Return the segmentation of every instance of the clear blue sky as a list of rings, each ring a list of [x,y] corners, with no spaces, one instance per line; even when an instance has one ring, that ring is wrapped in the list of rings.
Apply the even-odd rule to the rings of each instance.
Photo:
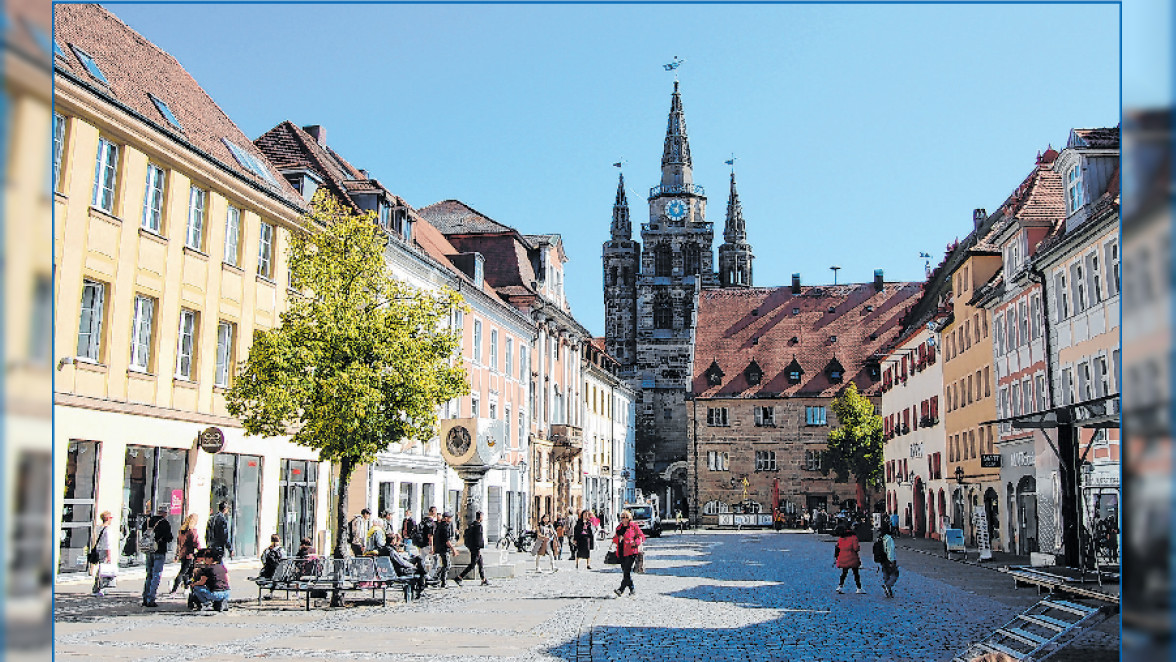
[[[648,220],[645,194],[657,182],[673,76],[661,68],[676,55],[687,60],[679,71],[697,182],[709,190],[708,216],[720,240],[730,172],[724,162],[733,153],[748,232],[755,251],[755,285],[783,285],[798,271],[806,284],[831,282],[830,265],[840,265],[839,282],[868,281],[879,267],[889,280],[923,280],[922,250],[940,259],[947,243],[970,232],[972,208],[995,209],[1028,173],[1039,150],[1064,144],[1072,127],[1113,126],[1119,122],[1119,9],[1112,5],[783,5],[459,6],[393,5],[108,5],[112,12],[177,58],[248,135],[255,138],[283,120],[325,126],[329,145],[417,207],[453,197],[525,233],[561,233],[569,256],[566,281],[573,312],[593,333],[603,332],[600,245],[607,240],[618,171],[610,164],[622,158],[635,224]]]

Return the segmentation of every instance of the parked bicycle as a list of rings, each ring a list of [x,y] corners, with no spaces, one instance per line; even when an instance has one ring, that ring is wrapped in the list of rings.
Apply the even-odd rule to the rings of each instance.
[[[533,531],[525,531],[521,534],[516,536],[512,527],[507,526],[505,529],[505,534],[498,540],[497,545],[498,549],[508,549],[513,546],[518,552],[529,552],[538,535]]]

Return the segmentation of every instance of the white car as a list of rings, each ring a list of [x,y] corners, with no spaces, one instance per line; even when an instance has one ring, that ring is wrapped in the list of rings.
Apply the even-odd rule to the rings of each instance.
[[[651,504],[626,504],[623,509],[631,511],[633,517],[632,521],[638,525],[647,536],[660,537],[662,532],[662,521]]]

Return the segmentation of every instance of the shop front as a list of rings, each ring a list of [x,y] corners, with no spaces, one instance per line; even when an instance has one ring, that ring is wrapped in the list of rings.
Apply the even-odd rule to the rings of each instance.
[[[1032,435],[1023,438],[1004,442],[1000,445],[1002,457],[1001,482],[1004,487],[1004,515],[1002,527],[1007,539],[1007,551],[1021,555],[1027,555],[1039,551],[1038,540],[1036,485],[1036,458],[1035,443]]]

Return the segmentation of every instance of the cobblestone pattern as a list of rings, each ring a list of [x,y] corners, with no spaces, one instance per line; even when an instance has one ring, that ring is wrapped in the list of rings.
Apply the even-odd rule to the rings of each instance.
[[[878,576],[867,559],[862,576],[867,594],[835,594],[837,571],[832,568],[831,538],[809,534],[703,533],[666,536],[649,542],[646,574],[635,575],[637,596],[613,597],[621,576],[617,568],[599,565],[591,573],[560,560],[556,573],[534,573],[531,563],[521,576],[482,587],[475,582],[427,593],[421,601],[305,612],[286,602],[287,611],[243,599],[228,613],[184,614],[182,599],[161,597],[161,610],[149,613],[136,605],[137,582],[127,582],[117,597],[98,600],[82,594],[61,594],[57,601],[57,659],[235,660],[263,657],[282,659],[329,659],[529,661],[642,660],[946,660],[1038,599],[1032,590],[1013,591],[1008,577],[990,570],[912,553],[899,556],[903,572],[893,600],[883,597]],[[1078,648],[1058,659],[1096,662],[1118,660],[1118,631],[1112,628],[1085,636]],[[237,595],[250,595],[247,586],[238,582]]]

